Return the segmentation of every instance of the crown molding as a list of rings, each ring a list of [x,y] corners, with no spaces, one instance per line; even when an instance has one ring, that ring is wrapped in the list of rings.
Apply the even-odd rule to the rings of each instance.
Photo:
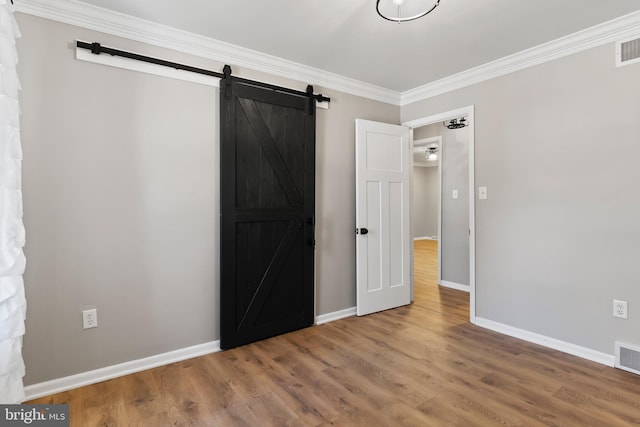
[[[311,84],[399,106],[401,100],[399,92],[287,60],[192,33],[91,5],[75,0],[18,0],[14,3],[16,11],[116,36],[205,58],[287,78],[307,84]]]
[[[534,66],[622,39],[631,38],[640,35],[640,10],[572,34],[412,89],[402,93],[308,66],[185,31],[122,14],[74,0],[16,0],[15,9],[20,12],[149,44],[205,58],[291,79],[305,84],[311,84],[394,105],[403,106]]]
[[[640,10],[615,19],[540,45],[467,70],[401,93],[401,106],[403,106],[498,77],[593,48],[622,39],[634,37],[640,34]]]

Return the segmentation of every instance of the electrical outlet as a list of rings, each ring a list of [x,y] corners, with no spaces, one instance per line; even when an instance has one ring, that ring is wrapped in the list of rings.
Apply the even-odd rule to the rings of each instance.
[[[83,317],[83,329],[85,329],[94,328],[98,326],[97,311],[97,309],[88,309],[90,310],[86,310],[82,311]]]
[[[625,301],[618,300],[614,300],[613,303],[613,316],[618,318],[627,319],[628,317],[628,303]]]

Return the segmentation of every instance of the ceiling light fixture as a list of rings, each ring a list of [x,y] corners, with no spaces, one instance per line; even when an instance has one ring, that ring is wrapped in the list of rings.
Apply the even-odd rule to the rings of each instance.
[[[434,161],[438,160],[438,154],[437,156],[438,148],[439,147],[432,146],[430,147],[428,147],[426,151],[426,160],[430,161]]]
[[[376,7],[377,13],[384,19],[395,22],[406,22],[420,18],[432,12],[439,4],[441,0],[377,0]]]
[[[466,119],[463,117],[458,120],[459,119],[454,119],[450,120],[449,124],[446,124],[446,122],[443,122],[443,126],[447,127],[449,129],[457,129],[462,128],[466,126]]]

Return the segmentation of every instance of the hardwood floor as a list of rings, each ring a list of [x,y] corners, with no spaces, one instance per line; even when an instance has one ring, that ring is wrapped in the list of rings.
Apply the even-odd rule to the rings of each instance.
[[[200,357],[43,398],[29,403],[69,403],[72,426],[392,426],[627,426],[640,424],[640,377],[476,327],[468,323],[468,293],[437,287],[436,241],[416,241],[416,302],[412,305],[359,318],[353,317],[309,328],[231,350]]]

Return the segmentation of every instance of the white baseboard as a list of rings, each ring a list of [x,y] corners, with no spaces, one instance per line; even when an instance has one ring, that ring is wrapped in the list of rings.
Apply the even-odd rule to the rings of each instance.
[[[184,360],[220,351],[220,340],[197,345],[127,362],[57,379],[31,385],[25,387],[26,401],[96,383],[130,374]]]
[[[356,315],[356,307],[349,308],[333,312],[322,315],[316,316],[315,321],[315,325],[319,325],[337,320],[344,318],[349,317]]]
[[[436,236],[423,236],[421,237],[414,237],[413,241],[420,240],[438,240],[438,237]]]
[[[127,362],[48,381],[31,385],[25,387],[25,401],[62,392],[126,375],[196,357],[220,351],[220,340],[197,345]],[[315,324],[318,325],[356,315],[356,306],[315,317]]]
[[[463,291],[469,293],[470,289],[469,285],[465,285],[453,282],[445,281],[443,280],[439,282],[439,285],[445,287],[457,290]]]
[[[553,338],[542,335],[507,325],[483,318],[476,317],[475,324],[481,327],[488,329],[526,341],[566,353],[585,359],[614,368],[615,356],[597,351]]]

